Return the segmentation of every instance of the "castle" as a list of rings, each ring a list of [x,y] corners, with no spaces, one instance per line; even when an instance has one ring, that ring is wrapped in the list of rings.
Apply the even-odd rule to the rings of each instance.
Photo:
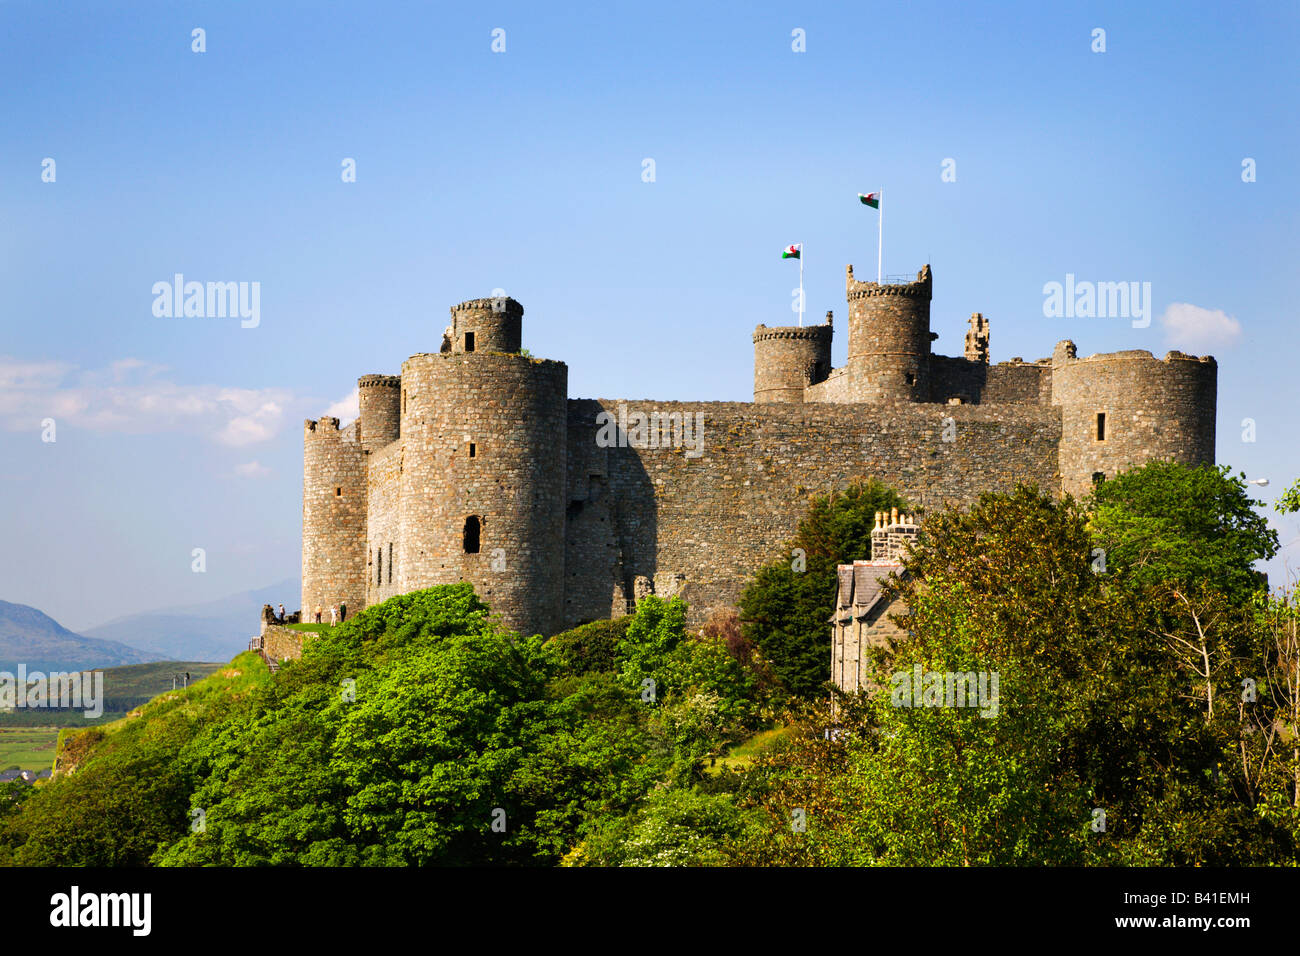
[[[892,486],[924,511],[971,502],[983,491],[1008,491],[1021,482],[1076,495],[1122,468],[1159,458],[1194,464],[1214,461],[1217,366],[1212,357],[1129,351],[1078,358],[1073,342],[1060,341],[1049,358],[989,364],[989,324],[979,312],[971,317],[962,358],[933,354],[930,320],[932,277],[928,264],[907,283],[861,282],[847,267],[848,359],[843,368],[831,369],[832,316],[811,327],[758,327],[754,332],[754,401],[750,402],[665,402],[568,398],[566,364],[521,353],[522,305],[510,298],[470,300],[455,306],[439,352],[412,355],[397,376],[367,374],[359,379],[359,419],[342,429],[337,417],[305,422],[302,609],[345,602],[354,611],[400,593],[465,579],[511,627],[547,635],[582,622],[624,614],[645,594],[682,595],[698,618],[718,606],[733,606],[750,573],[782,553],[814,495],[872,476]]]

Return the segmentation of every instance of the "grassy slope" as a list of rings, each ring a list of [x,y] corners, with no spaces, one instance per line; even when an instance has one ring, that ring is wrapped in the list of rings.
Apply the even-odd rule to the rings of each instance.
[[[60,731],[55,765],[57,773],[66,773],[91,761],[148,732],[151,725],[174,716],[201,717],[221,695],[246,693],[255,687],[270,680],[271,676],[260,656],[254,652],[246,652],[237,656],[228,665],[216,665],[216,672],[184,689],[168,690],[119,719],[90,729],[66,728]]]

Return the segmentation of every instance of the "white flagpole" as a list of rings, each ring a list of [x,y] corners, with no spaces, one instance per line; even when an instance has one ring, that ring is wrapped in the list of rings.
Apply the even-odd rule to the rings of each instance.
[[[803,255],[804,247],[803,243],[799,243],[799,250],[800,274],[800,294],[799,327],[802,327],[802,322],[804,307],[803,274],[804,262]]]
[[[878,251],[878,271],[877,284],[883,283],[883,187],[879,192],[878,206],[879,220]]]

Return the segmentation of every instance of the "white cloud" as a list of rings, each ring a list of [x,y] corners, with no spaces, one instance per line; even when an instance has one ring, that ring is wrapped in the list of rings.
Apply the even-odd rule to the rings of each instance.
[[[241,477],[256,478],[265,477],[271,473],[271,469],[263,465],[258,461],[255,460],[237,465],[234,470],[236,475]]]
[[[359,388],[354,388],[348,396],[331,404],[325,413],[325,417],[334,417],[340,420],[341,425],[349,423],[359,417]]]
[[[1235,344],[1241,335],[1241,324],[1233,317],[1220,310],[1210,310],[1187,303],[1172,303],[1159,319],[1164,329],[1167,343],[1182,350],[1198,353],[1206,352],[1215,348],[1229,347]]]
[[[118,360],[99,370],[82,370],[60,362],[35,362],[0,356],[0,426],[13,431],[37,428],[46,416],[75,427],[140,434],[183,430],[207,435],[217,442],[237,447],[271,439],[281,428],[292,394],[283,388],[247,389],[210,385],[184,385],[160,377],[165,367],[135,359]]]

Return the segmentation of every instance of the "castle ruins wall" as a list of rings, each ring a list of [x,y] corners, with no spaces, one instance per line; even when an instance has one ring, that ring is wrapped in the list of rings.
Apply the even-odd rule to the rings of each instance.
[[[667,583],[690,603],[693,618],[703,618],[716,606],[733,606],[747,578],[758,567],[781,556],[813,497],[872,476],[890,485],[925,511],[973,502],[982,491],[1010,491],[1023,480],[1051,490],[1058,486],[1059,409],[1030,405],[982,406],[681,403],[605,400],[570,400],[571,445],[587,445],[585,430],[602,410],[667,414],[703,415],[704,439],[700,457],[690,458],[685,448],[606,448],[611,513],[605,521],[581,518],[571,524],[569,553],[618,555],[572,568],[566,576],[566,626],[608,614],[612,583],[634,592],[637,579]],[[571,497],[569,511],[586,511],[589,499]],[[596,573],[612,565],[618,569],[614,583]],[[570,495],[581,492],[583,485],[571,476]],[[611,525],[611,536],[602,541],[600,527]]]

